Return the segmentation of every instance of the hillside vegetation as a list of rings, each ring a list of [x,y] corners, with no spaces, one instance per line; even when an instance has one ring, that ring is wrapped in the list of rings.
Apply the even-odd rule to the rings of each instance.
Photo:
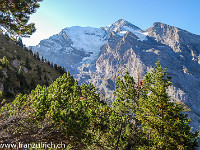
[[[136,83],[133,78],[127,72],[123,79],[118,78],[116,82],[114,94],[115,100],[110,108],[105,102],[101,101],[96,89],[91,83],[79,85],[68,72],[54,81],[49,87],[39,85],[29,94],[19,94],[13,103],[4,105],[1,109],[0,114],[1,119],[0,124],[1,131],[0,132],[0,143],[16,143],[20,142],[25,143],[53,142],[55,143],[64,142],[68,149],[117,149],[151,149],[190,150],[194,149],[199,145],[196,138],[198,133],[192,133],[189,125],[190,119],[182,113],[183,109],[180,105],[171,102],[166,90],[171,84],[169,76],[167,77],[166,69],[162,69],[158,62],[153,71],[147,74],[141,83]]]
[[[50,65],[49,61],[44,62],[46,61],[44,59],[40,60],[39,55],[35,54],[32,53],[32,51],[27,49],[27,48],[20,46],[20,43],[18,43],[12,40],[8,37],[2,34],[0,34],[0,85],[0,89],[3,93],[3,97],[1,97],[7,100],[13,100],[15,96],[16,95],[20,93],[27,93],[29,92],[37,86],[37,84],[44,85],[50,85],[55,79],[61,75],[62,75],[59,71],[53,68],[53,64]]]

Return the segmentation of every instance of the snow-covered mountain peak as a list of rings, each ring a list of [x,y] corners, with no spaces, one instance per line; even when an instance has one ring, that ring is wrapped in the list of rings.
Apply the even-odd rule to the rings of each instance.
[[[59,65],[61,65],[68,69],[76,68],[76,67],[86,63],[86,64],[90,64],[95,61],[98,57],[100,53],[100,48],[106,43],[109,36],[108,32],[101,28],[87,27],[75,26],[71,26],[73,27],[68,27],[64,29],[58,34],[52,36],[48,39],[42,40],[38,46],[32,47],[32,48],[34,52],[36,51],[40,52],[40,55],[50,60]]]
[[[75,34],[73,33],[78,34],[84,34],[97,35],[101,35],[103,31],[101,30],[103,29],[91,27],[87,27],[75,26],[71,26],[73,27],[68,27],[63,30],[68,34]]]
[[[144,34],[140,28],[134,25],[129,22],[122,19],[121,19],[117,21],[111,25],[106,26],[104,29],[105,30],[116,33],[117,35],[122,36],[126,35],[128,33],[126,32],[130,32],[136,35],[140,41],[146,40],[146,34]]]
[[[99,55],[101,50],[101,47],[106,43],[110,36],[111,32],[115,34],[117,36],[124,36],[130,32],[134,33],[138,38],[138,40],[142,41],[146,39],[146,35],[144,35],[141,31],[141,29],[125,20],[121,19],[111,25],[106,27],[99,28],[89,27],[74,26],[65,28],[59,33],[50,37],[49,39],[42,40],[37,46],[33,47],[33,51],[37,51],[40,52],[40,55],[45,57],[48,59],[53,61],[59,65],[63,65],[66,69],[70,64],[74,67],[80,66],[81,65],[87,63],[95,62]],[[70,63],[69,61],[70,58]]]
[[[111,25],[106,26],[105,29],[106,30],[116,32],[125,31],[129,30],[130,31],[134,30],[135,31],[140,31],[142,30],[138,27],[134,25],[129,22],[122,19],[121,19],[117,21]]]
[[[86,54],[90,54],[89,57],[87,57],[83,58],[83,62],[93,61],[93,60],[97,59],[98,55],[100,51],[100,47],[106,43],[107,38],[105,31],[100,28],[87,27],[73,26],[74,27],[69,27],[64,29],[62,32],[71,40],[72,44],[71,46],[76,49],[78,50],[82,50],[86,52]]]

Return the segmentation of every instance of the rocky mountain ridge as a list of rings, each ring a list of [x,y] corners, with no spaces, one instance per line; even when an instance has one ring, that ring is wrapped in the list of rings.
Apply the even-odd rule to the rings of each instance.
[[[112,100],[112,92],[114,89],[114,84],[117,77],[122,77],[127,70],[137,80],[142,80],[145,74],[151,70],[155,65],[156,61],[160,61],[163,68],[167,68],[168,75],[172,77],[173,86],[172,86],[167,90],[173,101],[179,101],[184,103],[191,108],[191,112],[188,112],[193,121],[192,126],[194,130],[199,130],[200,120],[200,85],[200,36],[193,34],[181,29],[161,23],[154,23],[153,26],[145,30],[142,30],[138,27],[122,19],[109,26],[100,28],[82,27],[75,27],[67,28],[60,32],[60,33],[40,42],[36,47],[32,47],[33,51],[37,51],[42,55],[48,59],[59,65],[63,65],[66,69],[70,71],[79,82],[92,82],[97,87],[101,93],[106,93]]]

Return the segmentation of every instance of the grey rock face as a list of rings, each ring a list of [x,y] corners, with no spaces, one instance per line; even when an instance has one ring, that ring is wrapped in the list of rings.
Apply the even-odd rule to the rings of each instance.
[[[39,45],[33,48],[35,51],[38,50],[40,54],[57,64],[65,66],[67,70],[73,71],[74,77],[80,82],[91,82],[102,92],[112,99],[112,92],[114,89],[114,84],[117,77],[123,77],[126,71],[127,71],[134,77],[136,81],[141,80],[145,75],[148,72],[154,67],[156,62],[159,60],[163,68],[167,68],[168,75],[172,77],[173,86],[172,86],[167,90],[173,101],[181,101],[191,108],[192,111],[189,114],[193,121],[191,125],[195,131],[200,129],[200,49],[200,36],[188,32],[179,28],[160,23],[156,23],[150,28],[143,31],[139,28],[124,20],[120,20],[109,26],[99,29],[89,28],[81,29],[83,28],[63,30],[59,35],[52,36],[47,40],[41,41]],[[73,36],[79,34],[77,39]],[[83,40],[87,38],[87,42]]]
[[[98,57],[100,51],[100,47],[105,44],[109,34],[108,32],[104,30],[99,28],[83,27],[75,26],[77,27],[72,27],[63,29],[60,33],[50,37],[51,38],[43,40],[36,46],[31,48],[35,52],[39,52],[39,54],[47,59],[52,62],[65,67],[67,71],[68,70],[73,73],[78,73],[77,67],[79,67],[83,64],[87,63],[92,64]]]

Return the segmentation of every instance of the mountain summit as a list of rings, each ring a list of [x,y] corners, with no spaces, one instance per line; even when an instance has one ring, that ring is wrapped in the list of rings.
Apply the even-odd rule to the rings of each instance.
[[[198,35],[193,34],[185,30],[172,26],[163,23],[157,22],[153,24],[153,26],[146,30],[149,34],[149,36],[153,37],[157,41],[170,46],[176,52],[181,52],[186,50],[184,47],[184,45],[193,44],[200,44],[200,36]]]
[[[57,64],[63,66],[72,73],[78,82],[91,82],[97,87],[102,94],[109,96],[112,100],[112,92],[114,89],[115,81],[117,77],[123,77],[127,70],[136,79],[138,78],[138,74],[140,74],[141,78],[154,67],[156,62],[160,60],[162,67],[167,69],[168,75],[172,77],[173,86],[172,86],[167,90],[173,101],[178,101],[188,106],[191,110],[189,113],[193,121],[192,124],[194,130],[198,130],[200,122],[197,120],[200,120],[200,72],[200,36],[191,33],[176,27],[160,23],[154,23],[153,26],[145,30],[142,30],[138,27],[122,19],[121,19],[111,25],[102,28],[82,27],[70,27],[63,29],[60,33],[53,36],[48,39],[43,40],[36,46],[32,48],[34,52],[38,51],[40,55]]]
[[[77,73],[77,67],[79,67],[83,64],[93,64],[97,60],[99,55],[101,51],[101,47],[106,44],[111,34],[119,36],[118,39],[123,37],[130,32],[134,34],[135,38],[142,41],[146,39],[146,34],[142,32],[140,28],[122,19],[121,19],[109,26],[100,28],[86,27],[82,27],[78,26],[68,27],[64,29],[58,34],[52,36],[48,39],[42,40],[36,47],[32,47],[33,51],[40,53],[40,56],[43,56],[49,60],[59,65],[63,66],[68,70],[69,70],[73,73]]]
[[[129,30],[136,31],[140,31],[142,30],[138,27],[134,25],[129,22],[122,19],[120,19],[111,25],[106,26],[104,29],[107,30],[115,32],[125,31]]]

